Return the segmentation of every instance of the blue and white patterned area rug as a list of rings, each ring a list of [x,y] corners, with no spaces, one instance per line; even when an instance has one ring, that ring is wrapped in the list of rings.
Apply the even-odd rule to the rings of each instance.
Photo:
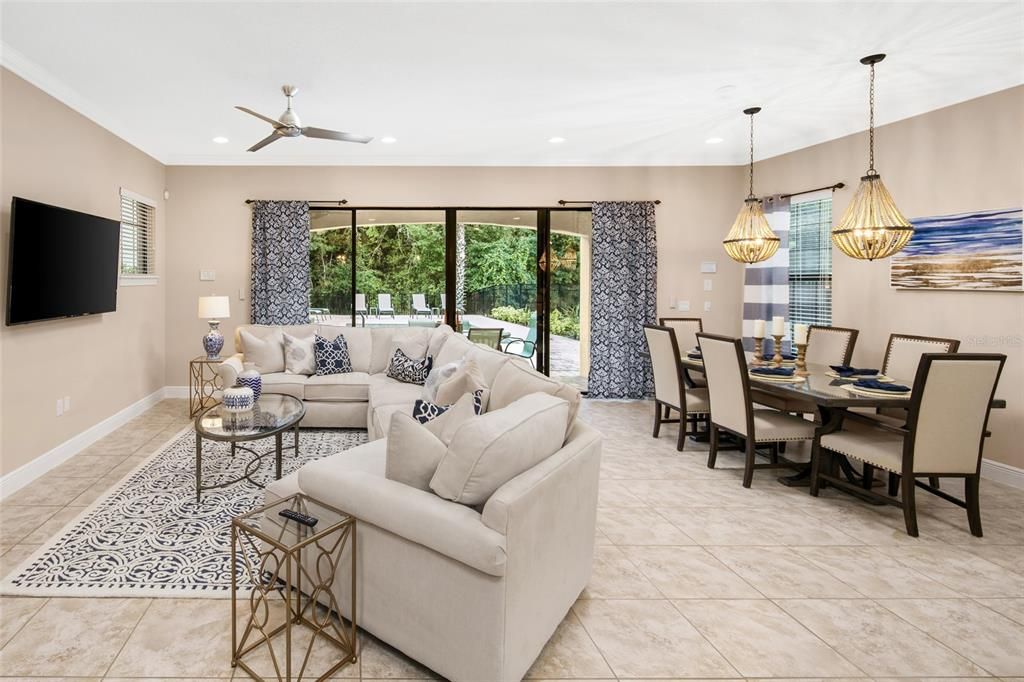
[[[232,518],[262,505],[263,490],[244,480],[223,488],[203,491],[200,503],[195,496],[195,435],[191,427],[179,434],[108,491],[0,583],[0,594],[31,596],[188,597],[230,598],[230,526]],[[368,441],[365,429],[302,429],[298,456],[286,448],[283,458],[284,475],[314,460],[343,451]],[[240,451],[231,459],[229,444],[203,440],[203,484],[209,485],[239,477],[251,457]],[[265,458],[253,478],[263,485],[273,480],[273,456]],[[273,438],[247,444],[260,453],[273,448]],[[285,446],[291,443],[291,434],[284,434]]]

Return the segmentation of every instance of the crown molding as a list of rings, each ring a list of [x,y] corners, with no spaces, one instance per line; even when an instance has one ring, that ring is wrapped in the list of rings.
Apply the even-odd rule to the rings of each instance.
[[[71,109],[147,155],[166,165],[166,160],[162,155],[149,148],[131,132],[110,112],[84,96],[51,73],[5,42],[0,39],[0,65],[44,92]]]

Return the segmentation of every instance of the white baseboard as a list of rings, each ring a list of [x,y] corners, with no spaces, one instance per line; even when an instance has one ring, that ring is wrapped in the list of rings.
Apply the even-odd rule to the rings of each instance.
[[[987,459],[983,459],[981,467],[981,477],[1024,490],[1024,469]]]
[[[179,387],[164,387],[148,395],[64,442],[47,452],[0,478],[0,500],[4,499],[62,463],[101,438],[111,433],[167,397],[168,388]]]
[[[166,386],[164,389],[164,399],[187,399],[189,396],[189,386]]]

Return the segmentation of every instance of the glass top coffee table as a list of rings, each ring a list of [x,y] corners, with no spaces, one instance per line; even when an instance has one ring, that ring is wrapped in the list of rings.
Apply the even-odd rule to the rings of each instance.
[[[260,468],[263,459],[273,456],[275,460],[275,479],[280,479],[282,474],[282,453],[284,449],[292,450],[298,455],[299,439],[299,424],[306,412],[302,401],[288,395],[264,394],[255,403],[253,409],[245,412],[228,411],[222,404],[214,405],[200,413],[195,420],[196,446],[196,500],[200,501],[202,491],[226,487],[245,480],[262,489],[263,484],[253,478]],[[219,476],[216,483],[203,485],[203,439],[230,443],[230,455],[233,461],[239,449],[248,454],[250,458],[236,475]],[[241,444],[274,436],[275,442],[274,449],[260,452],[251,447]],[[293,445],[283,447],[283,433],[289,430],[293,430]]]

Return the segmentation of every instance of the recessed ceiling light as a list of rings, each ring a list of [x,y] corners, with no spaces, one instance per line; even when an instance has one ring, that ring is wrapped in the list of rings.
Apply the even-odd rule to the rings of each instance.
[[[222,136],[217,136],[212,139],[213,143],[221,144],[225,144],[229,142],[229,138]]]
[[[557,137],[552,137],[549,139],[549,143],[554,144],[559,144],[563,143],[567,140],[563,137],[555,136]]]
[[[393,144],[397,142],[397,138],[389,136],[385,136],[380,139],[381,143],[386,144]]]
[[[368,221],[371,222],[376,222],[376,218],[369,218]]]
[[[515,216],[514,215],[513,220],[518,221],[521,219],[519,216]]]
[[[706,145],[707,144],[712,144],[710,145],[718,144],[722,142],[723,142],[723,138],[719,137],[711,137],[705,140]]]

